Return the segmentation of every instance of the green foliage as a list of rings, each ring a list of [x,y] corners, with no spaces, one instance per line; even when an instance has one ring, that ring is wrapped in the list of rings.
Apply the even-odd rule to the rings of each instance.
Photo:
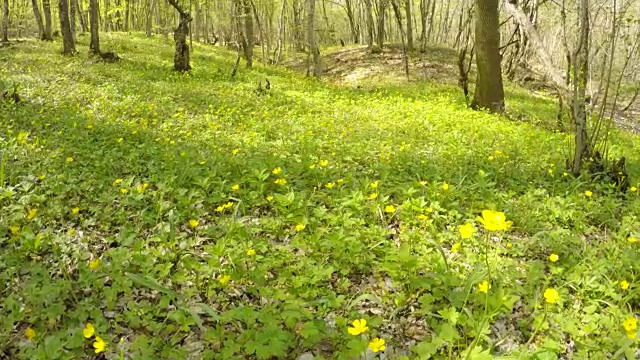
[[[418,83],[402,87],[382,86],[372,91],[343,88],[305,79],[289,71],[259,66],[229,79],[235,55],[217,47],[195,46],[192,74],[180,75],[171,71],[172,45],[162,40],[103,33],[104,46],[124,55],[118,64],[89,63],[83,55],[70,58],[55,55],[58,44],[28,42],[0,52],[0,77],[20,84],[23,104],[0,103],[0,355],[13,359],[76,359],[93,357],[96,335],[105,340],[107,359],[255,359],[292,358],[310,351],[320,358],[352,359],[362,354],[375,336],[385,340],[388,358],[453,359],[557,359],[571,353],[574,358],[607,358],[608,354],[631,355],[637,344],[626,337],[622,322],[638,310],[637,245],[627,238],[640,235],[638,190],[621,196],[613,188],[562,175],[568,136],[467,109],[457,88]],[[631,177],[637,177],[640,151],[635,137],[614,132],[615,151],[627,156]],[[502,210],[514,224],[508,232],[487,233],[476,219],[483,209]],[[535,112],[538,98],[518,96],[512,107]],[[355,319],[366,319],[369,330],[357,336],[347,330]],[[256,82],[268,76],[273,88],[262,96],[254,92]],[[461,239],[458,226],[471,222],[477,231],[470,239]],[[544,290],[558,289],[558,303],[545,305]],[[95,335],[82,336],[87,323],[95,325]],[[478,290],[485,279],[492,284],[486,295]],[[88,39],[80,36],[79,53],[85,53]],[[547,105],[531,117],[546,119]],[[548,260],[551,253],[559,254],[558,262]]]

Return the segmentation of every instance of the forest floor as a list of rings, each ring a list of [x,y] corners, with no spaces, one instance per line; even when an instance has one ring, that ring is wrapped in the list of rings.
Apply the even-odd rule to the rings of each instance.
[[[374,359],[576,359],[635,358],[640,293],[638,270],[640,238],[640,142],[634,134],[612,130],[610,156],[626,156],[632,188],[624,194],[603,179],[575,178],[563,171],[572,137],[539,125],[556,121],[553,100],[510,84],[506,90],[510,108],[527,122],[469,110],[458,88],[444,81],[380,82],[358,87],[306,78],[297,71],[259,65],[230,77],[236,54],[225,49],[195,44],[190,75],[172,72],[173,45],[165,39],[110,33],[100,39],[104,50],[115,50],[124,60],[111,65],[87,60],[88,37],[79,35],[78,56],[59,56],[60,43],[24,42],[0,50],[0,87],[17,84],[22,103],[0,102],[0,359]],[[336,63],[328,69],[349,78],[356,68]],[[340,57],[362,57],[360,49],[344,49]],[[269,91],[256,91],[256,84],[268,78],[272,86]],[[445,65],[434,65],[433,77],[449,71]]]

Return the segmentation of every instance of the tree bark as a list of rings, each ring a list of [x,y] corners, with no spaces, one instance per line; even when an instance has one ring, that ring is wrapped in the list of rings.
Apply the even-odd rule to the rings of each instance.
[[[281,12],[279,18],[278,35],[277,52],[277,56],[275,60],[275,64],[278,65],[281,59],[283,47],[284,47],[284,30],[285,32],[284,23],[284,19],[286,7],[286,0],[282,0],[282,5]]]
[[[5,42],[5,43],[9,41],[8,39],[9,17],[9,0],[4,0],[3,5],[3,11],[2,32],[2,37],[1,42]]]
[[[189,47],[187,43],[187,39],[189,32],[189,23],[193,20],[189,13],[185,12],[175,0],[167,0],[179,13],[179,25],[174,31],[175,48],[174,63],[174,70],[184,72],[191,69]]]
[[[478,109],[483,108],[492,112],[501,113],[504,111],[504,94],[501,70],[501,60],[499,50],[500,42],[498,4],[499,0],[476,0],[476,9],[475,34],[477,54],[476,59],[477,73],[477,77],[474,95],[471,105],[472,109]]]
[[[405,0],[406,27],[407,51],[409,52],[413,51],[414,46],[413,41],[412,10],[411,8],[412,4],[412,0]]]
[[[385,22],[386,0],[379,0],[378,10],[377,27],[377,44],[381,51],[384,44],[385,30],[384,28]]]
[[[71,0],[76,2],[76,8],[78,11],[78,17],[80,21],[82,32],[85,33],[89,30],[88,29],[86,18],[86,15],[82,7],[82,3],[78,0]]]
[[[69,5],[68,0],[59,0],[59,12],[61,33],[63,41],[63,54],[68,55],[75,53],[75,45],[72,32],[71,31],[69,15]]]
[[[75,43],[76,37],[76,25],[75,21],[77,9],[76,8],[76,1],[74,0],[69,0],[69,10],[70,28],[73,39]]]
[[[147,17],[146,30],[146,35],[147,37],[151,37],[152,28],[153,24],[153,15],[155,11],[156,4],[156,0],[151,0],[151,4],[149,12]]]
[[[99,7],[98,0],[90,0],[89,8],[90,32],[90,46],[89,55],[100,55],[99,32]]]
[[[309,50],[313,56],[314,65],[314,69],[313,73],[314,77],[319,78],[322,76],[322,66],[321,59],[317,43],[315,31],[315,0],[309,0],[308,19],[308,36]]]
[[[358,34],[357,29],[355,24],[355,20],[353,10],[352,0],[345,0],[345,8],[347,15],[348,20],[349,22],[349,26],[353,43],[358,43]]]
[[[252,68],[253,60],[254,41],[253,26],[253,17],[251,9],[250,0],[242,0],[242,5],[244,21],[244,28],[245,38],[244,49],[246,64],[248,68]]]
[[[573,114],[575,125],[575,150],[572,170],[575,176],[579,175],[582,167],[583,159],[590,157],[590,145],[588,142],[586,115],[586,105],[585,98],[588,79],[589,59],[589,35],[590,31],[589,14],[589,0],[581,0],[579,4],[580,24],[580,35],[577,49],[573,57],[574,61],[573,66],[573,91],[574,95],[573,104]]]
[[[374,0],[364,0],[365,2],[366,12],[367,38],[367,45],[370,51],[372,47],[374,39],[374,25],[373,16],[372,1]]]
[[[45,22],[45,29],[44,33],[43,40],[50,41],[53,39],[52,34],[52,24],[51,13],[50,0],[43,0],[43,11]]]
[[[38,1],[36,0],[32,0],[32,5],[35,19],[38,27],[39,33],[39,39],[41,40],[45,40],[45,31],[43,21],[41,14],[39,10]]]

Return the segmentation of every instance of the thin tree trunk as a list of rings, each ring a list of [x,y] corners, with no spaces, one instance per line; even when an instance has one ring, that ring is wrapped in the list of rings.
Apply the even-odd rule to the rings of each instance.
[[[105,7],[104,11],[104,15],[103,26],[104,32],[108,32],[110,29],[110,24],[109,5],[109,0],[104,0]]]
[[[412,52],[414,47],[413,40],[413,36],[412,15],[411,5],[412,7],[412,0],[405,0],[406,25],[407,52]]]
[[[68,0],[59,0],[59,12],[61,33],[63,41],[63,54],[68,55],[75,53],[75,45],[72,32],[71,31],[69,15],[69,5]]]
[[[187,44],[187,37],[189,33],[189,23],[193,20],[189,13],[185,12],[175,0],[167,0],[179,13],[179,25],[174,31],[174,39],[176,44],[175,48],[174,63],[174,70],[182,72],[187,71],[191,69],[189,47]]]
[[[45,22],[45,30],[43,40],[50,41],[52,40],[52,24],[51,13],[50,0],[43,0],[43,10]]]
[[[78,11],[78,17],[80,21],[82,32],[85,33],[88,31],[88,28],[86,19],[84,11],[82,7],[82,2],[78,0],[71,0],[76,2],[76,8]]]
[[[353,43],[358,43],[358,36],[356,28],[353,10],[353,5],[352,0],[345,0],[345,8],[347,15],[348,20],[349,22],[349,26]]]
[[[312,54],[314,63],[314,69],[313,73],[314,77],[319,78],[322,76],[322,66],[321,59],[317,43],[315,31],[315,0],[309,0],[308,19],[308,38],[309,50]]]
[[[364,0],[366,9],[365,12],[366,17],[367,35],[367,45],[369,50],[371,50],[373,45],[374,39],[374,23],[373,18],[372,1],[374,0]]]
[[[3,11],[2,32],[2,37],[1,42],[5,42],[5,43],[9,41],[8,39],[9,17],[9,0],[4,0]]]
[[[381,51],[383,49],[385,33],[385,28],[384,30],[385,21],[386,0],[379,0],[378,6],[377,33],[377,44]]]
[[[32,5],[35,19],[38,27],[39,33],[39,39],[41,40],[45,40],[44,35],[45,32],[42,17],[39,10],[38,1],[36,0],[32,0]]]
[[[99,32],[99,7],[98,0],[90,0],[89,7],[90,34],[90,38],[89,55],[100,55]]]
[[[471,105],[472,108],[477,109],[483,108],[492,112],[501,113],[504,111],[504,94],[501,70],[501,62],[499,50],[500,44],[499,21],[498,4],[499,0],[476,0],[475,36],[477,52],[476,60],[477,72],[477,77],[474,95]]]
[[[250,4],[250,0],[240,0],[241,2],[239,7],[242,12],[242,16],[244,20],[244,35],[243,48],[247,67],[252,69],[253,59],[254,38],[253,31],[253,17]]]
[[[77,9],[76,8],[76,4],[75,0],[69,0],[69,10],[70,28],[71,32],[74,42],[76,41],[76,24],[75,22]]]
[[[575,125],[575,149],[572,171],[577,177],[581,171],[583,160],[590,156],[590,145],[588,142],[586,105],[585,98],[588,79],[589,61],[589,35],[590,31],[589,16],[589,0],[581,0],[579,6],[580,36],[577,49],[573,57],[574,61],[573,68],[573,83],[574,87],[573,114]]]
[[[151,37],[152,32],[153,20],[153,15],[155,11],[156,4],[156,0],[151,0],[151,6],[147,17],[146,30],[146,35],[147,37]]]
[[[275,60],[275,64],[278,65],[281,59],[283,47],[284,46],[283,42],[284,38],[285,25],[284,20],[286,5],[286,0],[282,0],[282,6],[279,18],[278,34],[277,55],[276,59]]]

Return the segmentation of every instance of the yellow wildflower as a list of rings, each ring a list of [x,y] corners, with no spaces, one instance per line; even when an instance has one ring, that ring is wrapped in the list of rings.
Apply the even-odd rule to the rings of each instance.
[[[274,197],[270,195],[266,197],[267,202],[268,201],[272,201],[274,198]]]
[[[300,232],[301,231],[305,229],[306,227],[307,226],[303,224],[299,224],[295,226],[296,231]]]
[[[553,253],[549,256],[549,260],[552,262],[557,262],[559,259],[559,255],[558,255],[554,253]]]
[[[331,182],[326,184],[325,183],[325,187],[328,189],[332,189],[335,185],[335,183]]]
[[[310,166],[309,164],[309,169],[315,169],[316,165],[315,164],[311,164]]]
[[[31,209],[28,211],[27,218],[29,220],[31,220],[35,218],[37,214],[37,209]]]
[[[75,160],[71,157],[68,157],[64,160],[68,163],[70,163],[74,161]]]
[[[588,190],[584,192],[584,195],[587,197],[591,197],[593,194],[593,192]]]
[[[189,220],[189,225],[191,228],[195,228],[199,225],[199,221],[194,219],[190,219],[192,220]]]
[[[236,184],[232,185],[231,189],[234,191],[238,191],[240,189],[240,185],[239,184]]]
[[[638,242],[638,239],[635,237],[631,236],[627,238],[627,241],[630,243],[634,243]]]
[[[630,188],[631,193],[632,192],[636,192],[638,190],[637,187],[634,186]]]
[[[235,155],[237,155],[238,154],[240,150],[239,148],[236,148],[232,150],[232,154]]]
[[[626,290],[630,287],[630,283],[628,281],[624,280],[620,282],[620,285],[621,289]]]
[[[426,188],[427,183],[428,185],[427,181],[421,181],[418,183],[422,186],[425,186]]]
[[[348,333],[355,336],[363,333],[367,331],[368,329],[367,325],[367,321],[364,319],[357,319],[352,322],[352,327],[348,327]]]
[[[385,340],[376,337],[371,340],[368,345],[369,349],[375,353],[382,351],[384,351],[386,348],[385,344]]]
[[[232,278],[228,275],[223,275],[218,277],[218,282],[223,285],[226,285],[231,279]]]
[[[428,220],[429,217],[425,214],[421,214],[417,216],[418,219],[422,221]]]
[[[93,270],[98,268],[100,265],[100,260],[97,258],[94,259],[89,261],[89,268]]]
[[[477,218],[479,222],[483,225],[486,230],[493,231],[498,231],[505,230],[509,229],[512,225],[512,221],[506,221],[505,213],[489,210],[482,210],[482,217]]]
[[[125,188],[121,188],[120,191],[122,194],[126,194],[130,191],[129,190]]]
[[[465,224],[460,226],[458,230],[460,234],[462,239],[467,239],[472,237],[475,230],[475,229],[471,223],[467,223]]]
[[[447,191],[449,188],[449,184],[447,183],[443,183],[442,185],[442,189],[445,191]]]
[[[547,288],[544,293],[544,297],[546,302],[552,304],[556,303],[559,298],[559,294],[558,291],[552,288]]]
[[[378,193],[372,193],[369,195],[369,199],[375,200],[373,199],[376,199],[378,197]]]
[[[328,160],[322,160],[319,162],[319,166],[322,167],[327,167],[329,162]]]
[[[569,174],[567,172],[563,172],[562,176],[565,177],[567,177]]]
[[[72,209],[71,213],[75,215],[76,214],[78,214],[80,210],[79,207],[76,207]]]
[[[112,184],[114,186],[118,185],[119,184],[124,180],[122,179],[118,178],[120,179],[115,179]]]
[[[253,249],[248,249],[246,253],[248,256],[252,256],[256,255],[256,251]]]
[[[9,229],[12,235],[17,235],[20,231],[20,227],[18,226],[10,226]]]
[[[283,178],[279,178],[274,181],[275,184],[279,185],[283,185],[287,183],[287,180]]]
[[[486,280],[478,284],[478,291],[482,293],[488,293],[489,289],[491,288],[491,284]]]
[[[461,249],[461,244],[459,243],[455,243],[451,248],[451,252],[459,252]]]
[[[489,161],[493,161],[494,160],[494,156],[489,156],[488,159]]]
[[[391,205],[387,205],[385,208],[385,212],[388,213],[394,213],[396,210],[395,206]]]
[[[379,181],[375,181],[371,183],[370,182],[370,187],[376,189],[378,187],[379,183]]]
[[[342,184],[344,181],[345,180],[341,178],[336,181],[338,184]]]
[[[277,167],[273,169],[272,172],[274,175],[278,175],[282,172],[282,168],[281,167]]]
[[[95,333],[95,329],[94,327],[91,323],[87,323],[84,328],[83,331],[83,336],[86,338],[91,338]]]
[[[34,329],[30,327],[28,327],[25,331],[24,336],[30,341],[31,341],[36,337],[36,333]]]
[[[99,336],[95,336],[95,340],[93,344],[94,350],[95,348],[95,353],[100,353],[105,351],[107,346],[105,341],[101,338]]]
[[[623,326],[625,330],[627,333],[632,332],[636,333],[635,332],[637,329],[637,319],[633,316],[628,316],[623,322]]]

